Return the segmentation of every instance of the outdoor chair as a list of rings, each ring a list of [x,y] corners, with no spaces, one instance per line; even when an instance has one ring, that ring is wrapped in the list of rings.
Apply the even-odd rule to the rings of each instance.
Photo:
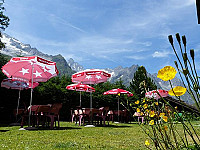
[[[130,119],[130,116],[128,115],[130,115],[127,109],[123,110],[122,109],[121,116],[121,122],[128,123]]]
[[[108,120],[114,122],[114,114],[113,110],[109,110],[108,113]]]
[[[29,114],[31,110],[31,114],[30,119],[31,117],[30,123],[34,128],[36,123],[35,114],[38,108],[39,107],[35,105],[35,107],[33,104],[33,107],[32,105],[30,110],[30,105],[24,112],[23,111],[21,123],[21,127],[22,129],[27,119],[28,121],[29,118]]]
[[[97,115],[98,121],[98,123],[100,119],[100,123],[102,126],[102,120],[103,122],[103,126],[106,126],[105,122],[106,120],[106,118],[108,118],[109,107],[103,107],[99,108],[99,113]],[[108,126],[109,124],[109,118],[108,120]]]
[[[134,116],[138,117],[138,121],[140,124],[140,120],[141,118],[141,122],[144,123],[144,116],[141,116],[141,114],[137,112],[136,113],[135,111]]]
[[[51,108],[51,105],[40,105],[37,110],[35,114],[36,119],[37,123],[36,121],[37,125],[38,128],[41,122],[42,126],[44,126],[46,122],[46,114],[47,116]]]
[[[62,103],[56,103],[52,105],[50,109],[48,114],[46,115],[47,119],[50,118],[51,126],[50,124],[50,129],[53,129],[54,125],[55,122],[55,128],[56,126],[56,118],[58,122],[58,129],[60,126],[59,114],[61,107],[62,109]]]
[[[73,124],[74,120],[77,124],[78,116],[78,111],[75,109],[71,108],[71,121]]]

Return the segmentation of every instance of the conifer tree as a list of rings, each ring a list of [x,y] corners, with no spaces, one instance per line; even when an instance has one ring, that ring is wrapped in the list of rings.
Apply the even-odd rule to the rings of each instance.
[[[2,31],[3,31],[8,27],[9,23],[9,21],[10,21],[8,17],[4,15],[5,8],[3,6],[4,0],[0,0],[0,50],[3,48],[5,48],[5,46],[3,42],[1,41],[2,35]]]
[[[136,95],[138,99],[140,99],[144,97],[146,92],[151,90],[155,90],[157,87],[153,82],[151,78],[147,76],[147,74],[146,70],[144,66],[140,66],[137,71],[136,71],[132,80],[132,82],[130,82],[130,88]]]

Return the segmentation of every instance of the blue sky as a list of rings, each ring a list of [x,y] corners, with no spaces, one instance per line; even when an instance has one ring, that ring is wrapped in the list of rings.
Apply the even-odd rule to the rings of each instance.
[[[144,65],[149,73],[154,73],[166,65],[170,65],[174,66],[173,62],[176,58],[168,41],[168,34],[176,35],[177,31],[181,35],[186,35],[188,46],[188,50],[192,48],[195,49],[198,69],[200,69],[200,25],[197,24],[197,17],[195,0],[134,0],[16,0],[6,0],[4,5],[6,9],[5,13],[11,19],[9,27],[4,32],[26,44],[29,44],[44,53],[55,55],[59,54],[63,55],[66,59],[72,58],[79,63],[85,68],[114,68],[120,65],[124,67],[129,67],[134,64]]]

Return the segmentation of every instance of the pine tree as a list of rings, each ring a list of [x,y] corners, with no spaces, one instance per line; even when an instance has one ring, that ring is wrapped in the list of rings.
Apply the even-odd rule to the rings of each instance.
[[[136,95],[138,99],[140,99],[144,97],[146,92],[148,91],[157,89],[157,87],[153,82],[151,78],[147,76],[147,74],[146,70],[144,66],[140,66],[137,71],[136,71],[132,80],[132,82],[130,82],[130,89],[133,90]]]
[[[0,50],[3,48],[5,48],[5,46],[3,42],[1,40],[2,36],[1,32],[5,30],[8,26],[9,25],[9,21],[10,21],[8,17],[4,15],[5,8],[2,6],[4,2],[4,0],[0,0]]]

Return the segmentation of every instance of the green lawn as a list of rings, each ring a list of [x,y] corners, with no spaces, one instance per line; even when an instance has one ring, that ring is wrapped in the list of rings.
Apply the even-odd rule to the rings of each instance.
[[[18,150],[23,149],[29,150],[46,149],[48,150],[53,149],[83,149],[109,149],[107,150],[114,149],[112,150],[129,149],[141,150],[145,149],[144,141],[148,138],[143,132],[138,124],[134,123],[130,124],[116,124],[114,123],[109,126],[103,127],[90,127],[78,126],[73,123],[65,122],[61,122],[61,128],[53,130],[27,130],[23,131],[19,130],[19,126],[7,127],[0,127],[0,150],[9,149],[14,149]],[[200,127],[195,125],[199,132]]]

